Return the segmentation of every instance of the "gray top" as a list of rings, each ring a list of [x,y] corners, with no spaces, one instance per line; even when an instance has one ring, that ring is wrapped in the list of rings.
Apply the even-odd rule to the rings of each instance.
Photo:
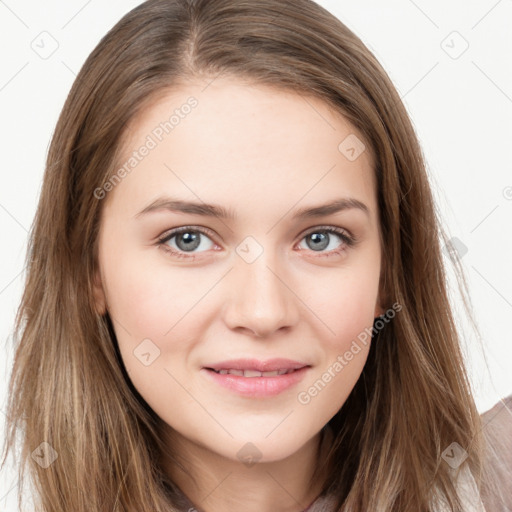
[[[304,510],[304,512],[335,512],[334,506],[335,504],[333,497],[324,496],[316,499],[309,507]],[[179,507],[180,512],[204,512],[204,510],[198,507],[191,502],[183,494],[182,498],[183,502],[179,504],[180,508]]]

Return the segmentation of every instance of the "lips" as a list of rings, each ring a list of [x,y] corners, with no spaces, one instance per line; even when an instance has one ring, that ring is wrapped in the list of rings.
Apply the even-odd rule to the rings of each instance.
[[[273,377],[284,374],[294,372],[294,369],[283,369],[271,371],[262,372],[254,370],[249,370],[227,369],[222,369],[218,370],[212,369],[214,371],[219,374],[228,374],[241,376],[246,377]]]
[[[206,378],[235,393],[243,396],[256,398],[257,397],[263,398],[277,395],[299,383],[304,377],[311,365],[283,358],[264,361],[249,359],[230,360],[204,366],[200,371]]]
[[[272,372],[279,372],[268,376],[281,375],[310,365],[299,361],[282,358],[275,358],[273,359],[264,361],[253,359],[245,359],[229,360],[211,364],[205,365],[204,368],[216,371],[217,373],[221,372],[224,374],[228,373],[241,376],[252,377],[262,376],[262,374]]]

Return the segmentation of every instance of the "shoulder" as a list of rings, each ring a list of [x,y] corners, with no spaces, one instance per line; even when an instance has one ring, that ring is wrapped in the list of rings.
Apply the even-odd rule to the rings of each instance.
[[[487,511],[491,512],[505,510],[512,510],[512,393],[498,402],[490,409],[480,415],[484,437],[487,443],[486,452],[486,461],[491,472],[491,477],[497,487],[493,490],[482,489],[482,499]]]

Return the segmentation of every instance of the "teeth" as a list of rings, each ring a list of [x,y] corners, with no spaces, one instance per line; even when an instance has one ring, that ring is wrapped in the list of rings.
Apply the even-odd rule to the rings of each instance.
[[[254,377],[272,377],[289,373],[291,373],[295,370],[291,369],[285,369],[263,372],[252,370],[223,369],[219,370],[214,370],[215,372],[223,375],[228,374],[247,377],[251,378]]]
[[[260,377],[262,376],[262,372],[250,370],[244,370],[242,373],[244,377]]]

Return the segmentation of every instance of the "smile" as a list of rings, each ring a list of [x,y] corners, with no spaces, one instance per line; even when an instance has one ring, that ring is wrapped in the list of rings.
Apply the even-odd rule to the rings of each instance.
[[[203,368],[199,371],[210,381],[229,392],[246,397],[257,398],[268,398],[279,394],[296,386],[305,376],[310,369],[309,365],[298,369],[285,369],[261,372],[255,370],[221,369]]]
[[[225,375],[228,374],[246,377],[274,377],[276,376],[294,372],[294,369],[283,369],[271,371],[259,372],[261,371],[251,370],[225,369],[216,370],[208,368],[213,371],[219,374]]]

